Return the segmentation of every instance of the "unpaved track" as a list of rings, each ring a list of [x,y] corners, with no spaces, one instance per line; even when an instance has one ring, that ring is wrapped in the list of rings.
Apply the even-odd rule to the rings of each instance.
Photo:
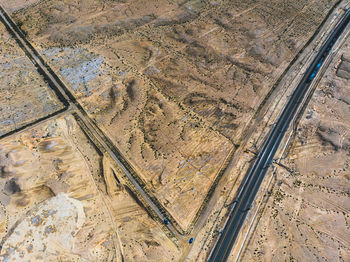
[[[121,153],[115,147],[111,146],[112,143],[100,129],[96,127],[92,120],[89,118],[87,114],[68,89],[49,66],[45,62],[38,52],[33,47],[28,41],[5,10],[0,5],[0,19],[12,35],[28,57],[33,63],[55,91],[58,97],[63,101],[65,105],[70,107],[76,118],[78,117],[84,125],[89,131],[93,141],[97,141],[120,167],[138,192],[157,216],[159,221],[163,221],[167,216],[163,214],[167,211],[159,209],[160,203],[155,203],[136,180],[128,169],[124,164],[126,161],[125,159],[121,160],[115,152],[121,155]],[[167,227],[173,235],[178,236],[176,228],[170,224]]]

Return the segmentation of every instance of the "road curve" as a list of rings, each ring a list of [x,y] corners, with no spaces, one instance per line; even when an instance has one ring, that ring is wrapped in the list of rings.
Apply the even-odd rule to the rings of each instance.
[[[233,209],[230,215],[224,230],[212,252],[208,260],[209,262],[225,261],[227,260],[245,219],[248,211],[252,204],[265,175],[282,140],[289,126],[296,114],[306,94],[311,83],[337,40],[343,32],[349,23],[350,19],[350,9],[348,9],[322,45],[318,53],[311,63],[289,100],[278,120],[277,120],[270,133],[263,145],[254,163],[251,167],[241,185],[240,190],[233,205]]]

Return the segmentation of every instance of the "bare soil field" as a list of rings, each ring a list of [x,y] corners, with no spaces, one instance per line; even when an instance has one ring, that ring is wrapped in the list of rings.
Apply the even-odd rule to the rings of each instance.
[[[4,0],[0,0],[0,4],[9,11],[11,12],[19,10],[30,5],[35,4],[41,1],[39,0],[10,0],[12,1]]]
[[[350,230],[349,226],[350,220],[349,184],[350,174],[350,80],[350,36],[333,59],[325,74],[318,85],[311,100],[302,116],[287,156],[281,163],[288,168],[279,167],[276,169],[275,180],[270,196],[249,239],[240,260],[247,261],[350,261]]]
[[[170,261],[176,258],[178,251],[176,247],[139,204],[135,202],[129,190],[111,178],[111,166],[85,136],[71,115],[66,115],[0,141],[0,164],[1,170],[0,213],[1,261],[121,261],[121,255],[128,261],[158,261],[163,260]]]
[[[63,108],[63,106],[57,98],[55,94],[37,71],[35,67],[15,41],[7,31],[4,25],[1,22],[0,27],[0,114],[0,136],[35,121],[36,120],[51,114]]]
[[[124,261],[178,261],[181,254],[181,248],[175,245],[166,235],[156,222],[150,217],[142,206],[135,199],[129,188],[116,183],[110,168],[109,171],[105,172],[105,177],[107,177],[108,193],[110,200],[110,205],[111,213],[118,227],[118,232],[122,246]],[[122,176],[122,173],[115,171],[119,177]]]
[[[296,54],[308,40],[336,1],[325,0],[311,1],[210,1],[62,1],[43,1],[13,13],[17,23],[51,66],[59,73],[88,113],[113,141],[149,188],[185,231],[190,226],[215,180],[226,159],[240,142],[244,130],[268,92]]]

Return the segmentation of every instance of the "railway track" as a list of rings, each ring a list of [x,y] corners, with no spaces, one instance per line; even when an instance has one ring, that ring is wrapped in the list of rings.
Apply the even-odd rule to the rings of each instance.
[[[65,109],[69,107],[73,115],[84,129],[87,130],[92,141],[99,144],[103,149],[118,165],[123,171],[134,188],[143,199],[143,203],[147,203],[147,207],[156,220],[162,223],[166,217],[169,220],[171,216],[161,205],[155,197],[151,196],[144,190],[144,186],[140,180],[134,176],[135,172],[131,166],[122,155],[120,151],[114,146],[112,142],[95,124],[90,118],[82,107],[77,101],[63,82],[50,67],[30,43],[12,19],[6,12],[2,6],[0,6],[0,19],[10,33],[28,57],[36,67],[39,72],[49,84],[64,105]],[[172,236],[176,236],[180,228],[176,223],[174,219],[172,219],[172,223],[167,224],[166,226]]]

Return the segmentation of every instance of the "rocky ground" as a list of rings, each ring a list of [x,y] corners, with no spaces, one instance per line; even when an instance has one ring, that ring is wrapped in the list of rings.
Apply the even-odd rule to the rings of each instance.
[[[346,42],[338,52],[318,85],[312,98],[300,121],[298,128],[287,157],[280,162],[287,168],[280,167],[276,169],[275,182],[271,191],[271,195],[264,209],[244,251],[241,261],[259,261],[263,260],[274,261],[350,261],[350,230],[349,226],[350,220],[349,184],[350,176],[350,110],[350,36]]]
[[[0,136],[19,128],[36,120],[51,114],[63,108],[63,106],[43,78],[37,71],[35,67],[15,41],[7,31],[4,25],[1,22],[0,27],[0,106]]]
[[[145,191],[156,197],[182,229],[190,233],[174,242],[165,233],[164,226],[152,219],[127,183],[124,174],[111,159],[87,138],[74,117],[67,111],[44,121],[39,120],[63,108],[54,94],[0,23],[0,135],[7,136],[0,140],[0,261],[122,261],[160,261],[205,260],[213,242],[208,236],[217,225],[218,209],[227,209],[223,205],[240,172],[240,168],[231,167],[232,172],[220,180],[226,182],[215,206],[204,209],[203,218],[192,230],[200,211],[206,204],[208,194],[216,185],[216,180],[233,155],[245,166],[253,156],[247,151],[237,155],[233,154],[244,138],[244,132],[264,99],[288,65],[313,34],[336,0],[293,1],[281,0],[188,1],[54,0],[12,1],[0,0],[0,4],[7,9],[27,38],[61,78],[90,117],[113,142],[146,185]],[[278,231],[288,222],[276,222],[284,213],[284,203],[295,186],[299,191],[293,203],[301,203],[296,214],[299,227],[303,212],[319,219],[325,214],[335,214],[336,223],[348,224],[346,189],[349,145],[347,119],[348,92],[341,88],[349,77],[349,59],[345,51],[332,66],[335,77],[329,72],[329,78],[317,92],[317,103],[310,104],[295,141],[294,157],[283,162],[293,170],[293,175],[279,168],[278,190],[272,194],[276,199],[270,204],[274,219],[265,221],[258,231],[267,238],[266,228],[275,222]],[[253,238],[254,248],[247,247],[243,260],[269,260],[267,242]],[[310,195],[308,209],[302,209],[305,202],[300,195],[319,188],[333,196],[322,195],[321,202],[313,203]],[[346,234],[338,236],[335,232],[334,238],[342,255],[348,251]],[[337,179],[325,173],[322,186],[315,172],[335,166]],[[313,211],[316,204],[334,203],[333,195],[337,198],[339,209],[328,211],[329,206]],[[309,244],[308,239],[302,244],[292,244],[304,251],[317,247],[319,252],[321,245]],[[279,238],[268,237],[277,248],[282,242]],[[17,129],[34,122],[39,123],[22,131]],[[274,256],[284,260],[290,258],[279,252]],[[196,242],[189,246],[188,239],[193,236]],[[292,215],[294,206],[286,202],[291,209],[287,213]],[[328,110],[333,105],[339,109]]]
[[[157,260],[161,257],[168,261],[173,260],[177,255],[177,248],[135,200],[129,190],[109,177],[112,173],[111,166],[95,148],[83,133],[71,115],[66,115],[11,137],[1,140],[0,145],[0,158],[1,176],[0,180],[1,224],[0,232],[2,249],[0,256],[1,261],[71,261],[116,261],[121,259],[122,254],[127,261]],[[124,255],[123,250],[127,250]]]
[[[29,6],[37,3],[41,1],[39,0],[13,0],[9,1],[1,0],[0,2],[3,7],[7,10],[11,12],[16,11]]]
[[[63,78],[89,114],[110,137],[146,184],[149,191],[155,195],[175,219],[182,229],[186,230],[194,219],[226,159],[240,142],[242,133],[264,98],[280,75],[320,23],[334,1],[321,0],[316,4],[306,1],[191,1],[159,1],[153,2],[139,0],[134,2],[120,1],[45,1],[13,13],[17,23],[52,66]]]

